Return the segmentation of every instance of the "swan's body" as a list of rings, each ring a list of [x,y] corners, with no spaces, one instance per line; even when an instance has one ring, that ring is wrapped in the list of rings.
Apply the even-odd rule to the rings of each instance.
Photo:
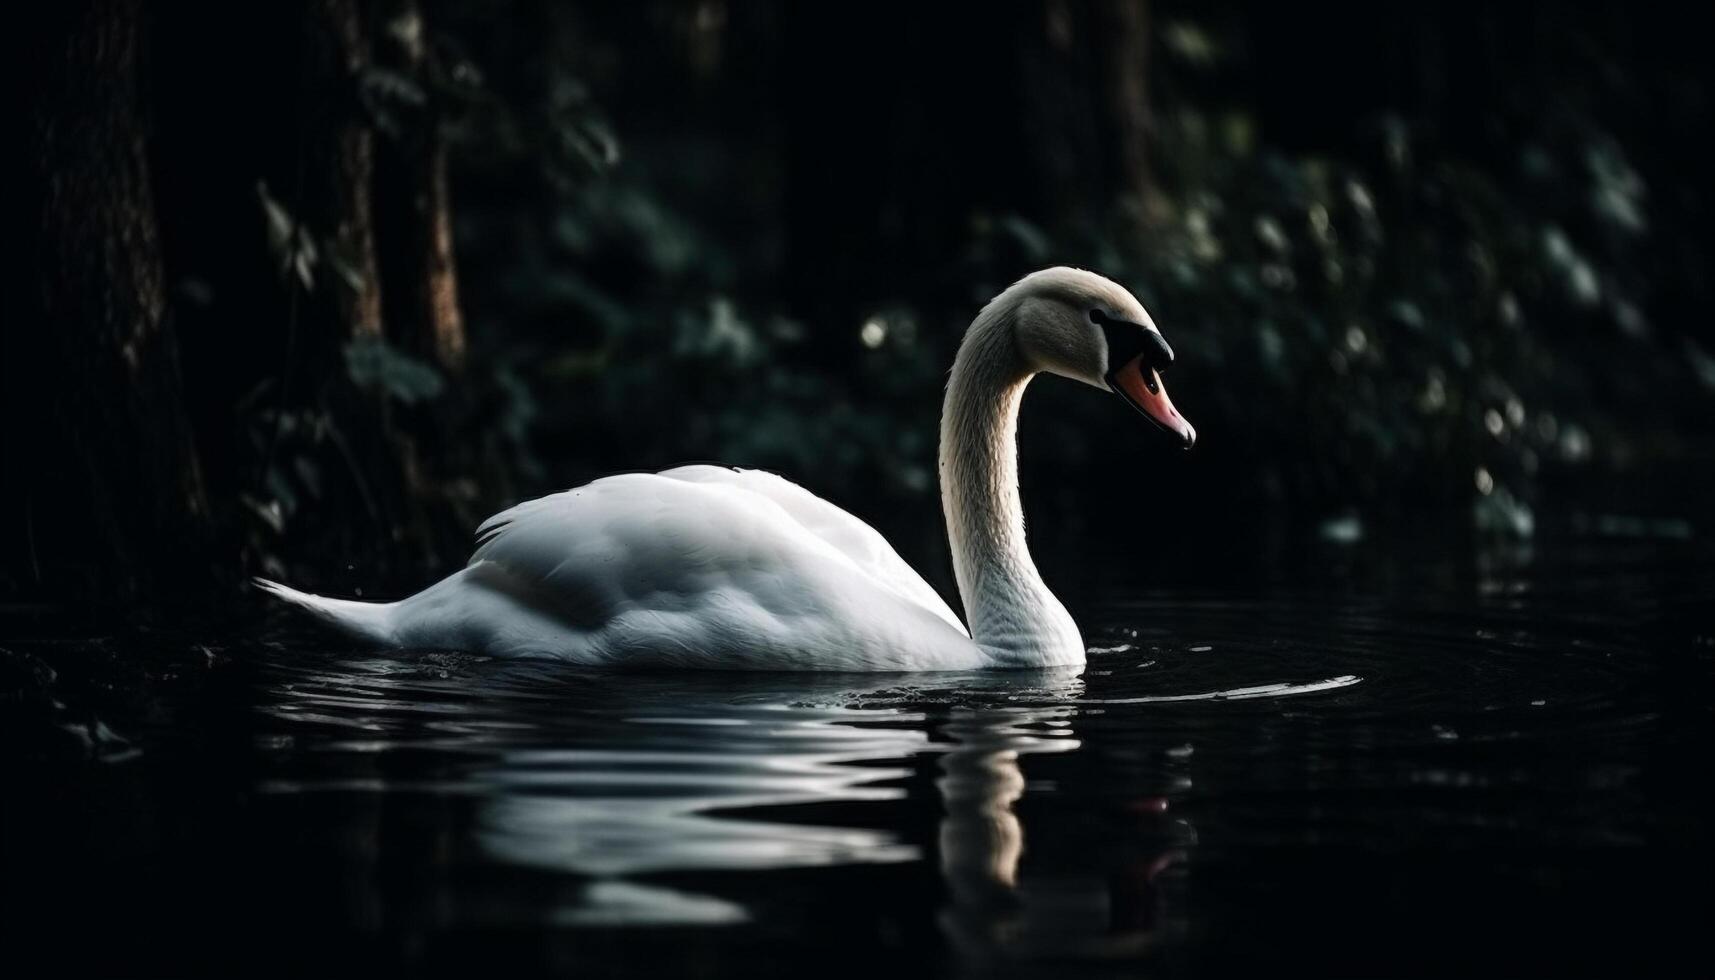
[[[388,604],[314,597],[273,583],[259,584],[355,635],[392,646],[469,650],[504,657],[548,657],[589,665],[771,670],[889,671],[1058,666],[1083,663],[1084,645],[1074,621],[1043,583],[1027,551],[1017,485],[1014,433],[1023,389],[1038,371],[1049,370],[1116,391],[1189,443],[1191,430],[1141,372],[1160,355],[1130,352],[1134,337],[1115,335],[1113,324],[1154,333],[1147,316],[1126,290],[1092,273],[1056,268],[1027,277],[986,306],[966,335],[952,373],[943,410],[940,460],[943,506],[971,631],[870,525],[778,475],[706,465],[607,477],[579,488],[517,505],[482,524],[477,548],[467,567],[416,595]],[[1165,352],[1158,333],[1143,346]]]
[[[968,669],[988,665],[952,611],[870,526],[789,481],[768,473],[704,465],[602,478],[579,488],[521,504],[486,521],[469,566],[415,596],[393,604],[343,604],[321,611],[336,623],[350,625],[351,612],[369,615],[359,632],[392,646],[477,650],[499,656],[555,657],[590,665],[852,670]]]

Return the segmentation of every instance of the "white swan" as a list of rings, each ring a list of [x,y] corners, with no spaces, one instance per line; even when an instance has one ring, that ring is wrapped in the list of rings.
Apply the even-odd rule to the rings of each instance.
[[[1084,663],[1085,647],[1075,622],[1042,581],[1027,549],[1017,482],[1015,430],[1023,390],[1037,372],[1053,373],[1117,393],[1184,448],[1196,435],[1170,402],[1157,373],[1172,361],[1172,352],[1139,302],[1121,286],[1089,271],[1055,267],[1029,275],[994,298],[974,319],[958,351],[942,409],[939,461],[942,502],[969,632],[938,594],[868,524],[775,474],[704,465],[602,478],[581,487],[518,505],[485,521],[468,566],[414,596],[388,604],[315,597],[263,579],[257,585],[358,636],[392,646],[466,650],[504,657],[546,657],[587,665],[772,670],[901,671],[1074,665]]]

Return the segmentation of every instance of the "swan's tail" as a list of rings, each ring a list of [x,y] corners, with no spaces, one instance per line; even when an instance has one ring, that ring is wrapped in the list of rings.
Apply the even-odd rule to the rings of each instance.
[[[258,588],[306,610],[322,620],[356,637],[387,645],[395,642],[394,615],[396,604],[336,599],[305,593],[266,579],[254,578],[252,583]]]

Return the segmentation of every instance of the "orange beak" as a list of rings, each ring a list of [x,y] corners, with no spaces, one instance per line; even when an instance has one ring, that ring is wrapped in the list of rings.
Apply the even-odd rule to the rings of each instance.
[[[1176,438],[1185,449],[1191,448],[1196,439],[1195,429],[1174,407],[1157,372],[1144,363],[1145,358],[1140,355],[1109,375],[1109,381],[1115,392],[1149,419],[1157,427]]]

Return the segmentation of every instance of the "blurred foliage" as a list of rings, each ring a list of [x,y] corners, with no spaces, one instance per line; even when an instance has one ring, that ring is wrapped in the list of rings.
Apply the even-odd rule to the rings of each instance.
[[[407,405],[436,398],[446,387],[443,378],[433,367],[399,352],[379,338],[365,335],[348,342],[344,352],[346,369],[351,381],[363,388],[371,389]]]
[[[906,239],[889,230],[913,215],[872,214],[874,225],[821,228],[793,193],[799,121],[758,95],[795,81],[764,54],[791,48],[790,17],[775,6],[652,3],[636,16],[519,2],[494,8],[448,4],[433,10],[443,85],[455,88],[456,230],[473,357],[455,409],[433,417],[487,465],[475,509],[608,473],[702,459],[775,469],[871,516],[932,499],[940,391],[962,328],[985,298],[1031,269],[1061,263],[1092,267],[1128,285],[1145,301],[1181,355],[1171,388],[1202,434],[1196,488],[1211,511],[1234,502],[1305,509],[1343,540],[1363,533],[1356,515],[1433,503],[1468,510],[1477,529],[1528,536],[1547,475],[1625,466],[1642,456],[1686,454],[1707,443],[1715,367],[1707,337],[1663,314],[1688,298],[1686,267],[1662,262],[1686,244],[1683,221],[1662,222],[1664,202],[1702,201],[1674,185],[1665,196],[1646,176],[1662,149],[1634,150],[1636,121],[1614,117],[1615,100],[1558,93],[1571,77],[1649,99],[1648,81],[1627,74],[1642,56],[1590,42],[1570,65],[1520,71],[1462,127],[1484,140],[1453,139],[1447,119],[1417,107],[1355,113],[1327,146],[1290,138],[1231,81],[1263,42],[1231,5],[1160,16],[1152,39],[1152,199],[1126,200],[1117,189],[1095,207],[1053,207],[1054,194],[997,195]],[[1027,467],[1056,476],[1098,467],[1105,480],[1150,466],[1100,447],[1115,421],[1105,399],[1057,398],[1053,413],[1026,412]],[[916,271],[888,282],[880,265],[847,274],[872,287],[807,303],[786,277],[804,261],[848,254],[827,246],[850,238],[884,251],[903,239],[921,250],[886,263]],[[350,380],[422,409],[455,397],[434,372],[377,343],[346,351]],[[366,106],[382,124],[420,102],[419,83],[380,74],[364,81]],[[852,132],[849,153],[874,155],[878,180],[909,180],[888,164],[888,132]],[[283,439],[338,441],[326,419],[278,420]],[[280,509],[317,483],[298,461],[290,479],[270,477]],[[968,164],[1001,169],[1021,188],[1045,179],[1023,159]]]

